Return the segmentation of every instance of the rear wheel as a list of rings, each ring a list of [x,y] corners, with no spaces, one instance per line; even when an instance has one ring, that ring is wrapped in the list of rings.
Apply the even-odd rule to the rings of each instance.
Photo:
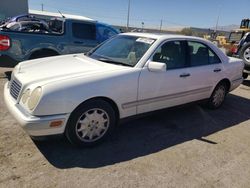
[[[215,88],[211,96],[208,101],[208,107],[211,109],[216,109],[220,107],[223,103],[228,90],[228,88],[226,84],[224,83],[219,83]]]
[[[79,146],[92,146],[97,144],[101,142],[110,136],[114,129],[116,122],[116,118],[114,110],[109,103],[103,100],[94,100],[84,103],[77,108],[71,115],[69,119],[68,123],[66,127],[65,133],[67,137],[70,142]]]

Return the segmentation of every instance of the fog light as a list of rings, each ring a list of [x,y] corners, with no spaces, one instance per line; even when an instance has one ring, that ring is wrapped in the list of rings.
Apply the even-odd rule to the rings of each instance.
[[[63,123],[63,121],[61,120],[55,120],[57,121],[53,121],[50,123],[50,127],[60,127]]]

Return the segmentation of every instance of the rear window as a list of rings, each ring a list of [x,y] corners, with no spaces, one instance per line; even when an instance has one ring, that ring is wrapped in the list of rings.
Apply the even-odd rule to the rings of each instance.
[[[243,36],[243,32],[233,32],[230,34],[229,41],[230,42],[239,42]]]
[[[191,66],[200,66],[205,65],[216,64],[221,63],[221,62],[218,56],[207,46],[201,43],[197,42],[193,42],[189,41],[188,44],[189,53],[190,57],[190,62]]]
[[[75,38],[91,40],[95,40],[96,38],[96,29],[95,24],[87,23],[73,23],[72,27],[73,35]]]

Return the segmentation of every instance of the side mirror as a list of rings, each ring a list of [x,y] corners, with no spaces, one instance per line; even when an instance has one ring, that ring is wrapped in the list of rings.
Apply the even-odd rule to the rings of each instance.
[[[167,66],[165,63],[155,62],[151,61],[148,63],[148,67],[149,71],[154,72],[166,72]]]

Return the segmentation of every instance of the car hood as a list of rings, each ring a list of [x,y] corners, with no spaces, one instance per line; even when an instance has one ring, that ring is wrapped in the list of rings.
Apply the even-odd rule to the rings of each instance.
[[[91,76],[91,75],[95,76],[99,74],[104,74],[115,71],[128,69],[132,67],[128,67],[101,62],[88,57],[82,54],[75,54],[73,55],[66,55],[39,59],[23,62],[16,66],[13,72],[14,76],[17,80],[23,84],[27,84],[36,83],[45,84],[51,82],[60,80],[65,79],[73,78],[81,76],[82,77]]]

